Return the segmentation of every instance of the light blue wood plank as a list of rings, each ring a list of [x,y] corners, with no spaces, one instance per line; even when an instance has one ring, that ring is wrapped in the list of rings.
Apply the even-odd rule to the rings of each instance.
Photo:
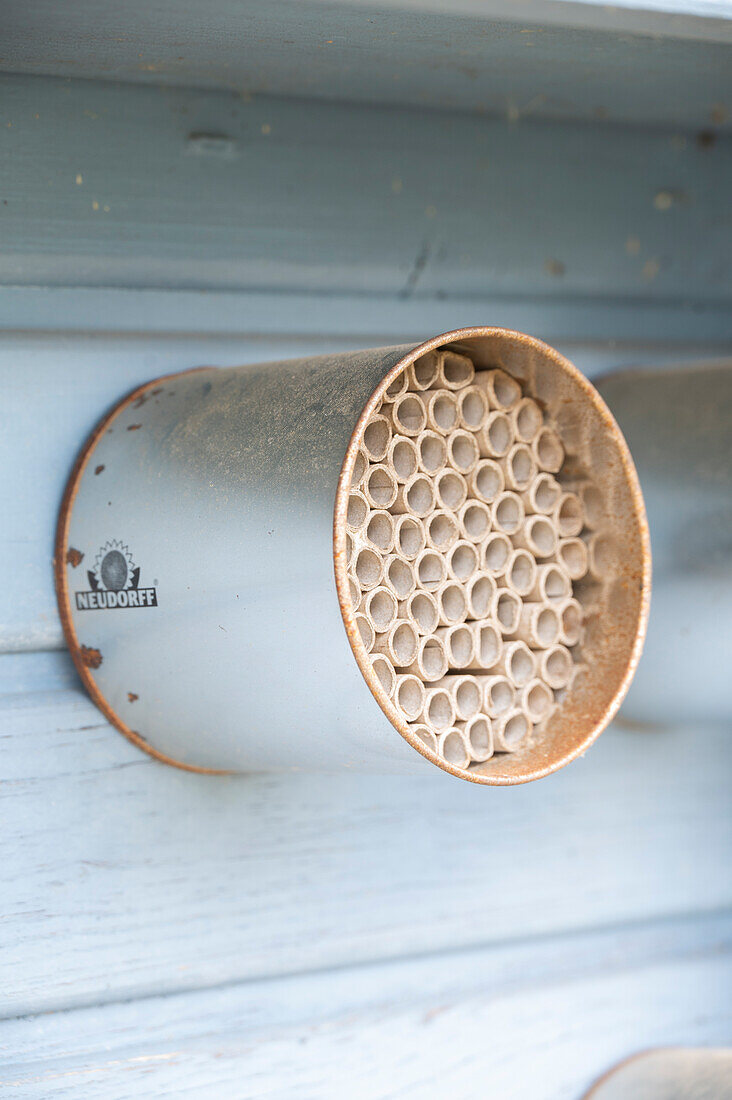
[[[692,358],[727,351],[732,347],[732,313],[726,304],[699,303],[686,307],[676,302],[581,298],[463,296],[451,299],[409,298],[378,295],[201,291],[111,288],[0,286],[0,329],[63,332],[194,335],[338,339],[337,347],[376,346],[380,343],[402,343],[458,328],[487,323],[530,333],[557,345],[604,344],[601,366],[679,358]]]
[[[534,0],[346,0],[333,4],[306,0],[249,0],[245,6],[229,0],[158,0],[153,7],[138,0],[113,8],[96,0],[66,0],[62,8],[48,0],[5,0],[3,65],[7,70],[184,85],[219,86],[243,91],[411,104],[534,115],[656,121],[668,125],[707,126],[714,103],[725,103],[724,43],[730,43],[729,4],[705,0],[613,4],[550,2]]]
[[[727,214],[728,181],[732,178],[732,140],[721,136],[711,147],[701,147],[690,132],[566,123],[521,122],[464,114],[243,96],[230,93],[3,75],[0,180],[3,247],[0,257],[0,281],[5,284],[317,292],[415,298],[423,300],[545,296],[559,305],[568,298],[671,302],[678,308],[728,303],[732,284],[732,231]]]
[[[0,1024],[0,1080],[8,1094],[31,1100],[62,1097],[196,1097],[319,1100],[403,1100],[407,1097],[520,1100],[575,1100],[613,1062],[652,1045],[724,1044],[732,1022],[730,920],[718,918],[513,945],[490,951],[451,954],[393,964],[312,975],[42,1017]]]
[[[614,728],[604,734],[586,757],[548,780],[509,790],[476,788],[438,772],[421,782],[385,777],[294,775],[217,778],[187,774],[152,761],[107,725],[81,689],[43,691],[50,677],[45,655],[34,687],[30,668],[24,669],[21,692],[0,701],[0,864],[3,868],[3,920],[0,924],[0,1013],[16,1015],[315,969],[688,913],[699,914],[732,905],[732,884],[727,870],[732,831],[729,783],[732,742],[725,727],[645,732]]]

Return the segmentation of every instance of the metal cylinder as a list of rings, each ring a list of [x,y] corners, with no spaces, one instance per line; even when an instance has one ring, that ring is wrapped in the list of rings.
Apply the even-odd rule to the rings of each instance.
[[[158,379],[135,390],[106,415],[86,444],[70,477],[59,516],[55,560],[59,608],[69,648],[90,695],[110,721],[141,747],[168,762],[196,770],[323,770],[420,771],[436,765],[460,777],[490,785],[514,784],[545,775],[582,753],[611,719],[628,687],[642,647],[649,602],[650,554],[644,507],[632,462],[616,424],[591,384],[559,353],[526,335],[495,328],[468,328],[420,344],[221,370],[203,369]],[[515,379],[555,426],[567,455],[569,481],[579,476],[599,487],[604,529],[618,549],[610,574],[586,583],[587,626],[579,674],[540,732],[514,752],[465,766],[436,755],[432,740],[408,724],[392,699],[396,685],[378,677],[359,628],[346,562],[348,497],[354,468],[364,469],[364,432],[387,391],[400,392],[399,379],[428,353],[446,348],[470,355],[479,368],[499,368]],[[408,432],[414,422],[408,403],[401,411]],[[382,448],[375,430],[367,446]]]

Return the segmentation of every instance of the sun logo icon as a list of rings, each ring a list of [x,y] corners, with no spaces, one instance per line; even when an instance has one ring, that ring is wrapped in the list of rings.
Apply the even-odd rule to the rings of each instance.
[[[99,551],[96,557],[93,570],[87,571],[92,589],[96,591],[101,587],[109,591],[117,592],[138,586],[140,570],[135,564],[127,546],[119,540],[109,540]]]

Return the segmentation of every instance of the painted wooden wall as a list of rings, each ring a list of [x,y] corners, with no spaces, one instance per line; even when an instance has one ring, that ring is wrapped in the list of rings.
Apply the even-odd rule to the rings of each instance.
[[[223,365],[410,339],[467,323],[495,322],[522,328],[557,343],[592,377],[631,362],[655,367],[732,355],[728,199],[732,151],[722,126],[710,146],[691,128],[657,119],[630,127],[578,118],[526,123],[398,106],[236,96],[230,90],[106,82],[25,72],[2,78],[0,142],[0,424],[0,1085],[7,1096],[49,1097],[476,1098],[572,1100],[615,1060],[652,1045],[729,1043],[732,1024],[731,722],[635,727],[620,719],[582,760],[547,780],[516,789],[477,789],[439,773],[424,779],[344,775],[257,775],[223,779],[188,775],[148,759],[108,726],[86,697],[63,649],[51,582],[52,533],[62,485],[82,439],[112,400],[142,380],[202,363]]]

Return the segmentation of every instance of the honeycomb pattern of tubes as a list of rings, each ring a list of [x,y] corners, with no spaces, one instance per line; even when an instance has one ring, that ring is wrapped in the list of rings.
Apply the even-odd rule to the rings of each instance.
[[[576,672],[584,628],[584,612],[573,585],[592,572],[594,545],[585,520],[583,495],[563,474],[564,450],[557,428],[517,381],[500,369],[476,370],[472,359],[459,350],[444,349],[425,354],[395,380],[366,426],[351,484],[347,518],[349,587],[360,634],[379,681],[416,736],[451,765],[463,768],[490,760],[497,753],[516,752],[540,735]]]

